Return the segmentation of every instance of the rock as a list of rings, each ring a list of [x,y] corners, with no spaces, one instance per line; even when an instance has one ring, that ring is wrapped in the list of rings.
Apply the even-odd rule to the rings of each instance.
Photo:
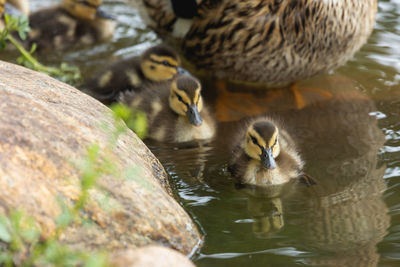
[[[118,267],[146,267],[150,266],[155,267],[168,267],[172,266],[177,267],[194,267],[195,265],[188,259],[181,254],[171,249],[159,246],[147,246],[142,248],[131,250],[126,250],[114,253],[111,258],[111,265]]]
[[[98,180],[99,187],[90,190],[89,201],[81,215],[93,222],[91,226],[75,225],[68,227],[60,239],[63,243],[71,245],[73,248],[95,250],[100,248],[109,251],[134,248],[150,244],[159,244],[173,248],[187,255],[192,252],[202,238],[189,216],[173,198],[164,169],[159,162],[141,141],[132,131],[128,130],[119,137],[115,149],[111,151],[107,146],[113,127],[113,118],[109,109],[96,100],[67,85],[47,76],[22,67],[0,61],[0,213],[6,213],[20,207],[28,214],[34,217],[40,226],[44,237],[53,235],[56,225],[55,221],[61,210],[57,199],[63,199],[65,203],[73,204],[80,194],[80,170],[77,166],[82,163],[89,145],[96,143],[100,146],[101,155],[108,158],[116,166],[111,174],[104,175]],[[129,180],[124,178],[126,173],[131,173]]]

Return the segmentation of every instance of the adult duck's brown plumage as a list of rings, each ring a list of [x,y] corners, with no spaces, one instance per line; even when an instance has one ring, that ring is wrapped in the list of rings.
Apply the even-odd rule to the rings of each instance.
[[[102,0],[63,0],[60,5],[55,6],[36,11],[29,16],[31,30],[29,34],[29,45],[36,43],[38,50],[60,50],[69,48],[73,46],[82,45],[90,45],[99,42],[108,40],[112,37],[115,27],[115,22],[113,17],[104,12],[101,8]]]
[[[377,9],[377,0],[249,0],[245,1],[233,0],[129,0],[132,4],[139,2],[141,14],[146,23],[166,39],[176,36],[175,40],[180,40],[184,55],[196,66],[205,69],[219,78],[263,83],[269,86],[278,86],[287,84],[331,70],[345,63],[365,43],[373,28]]]
[[[297,150],[295,143],[282,125],[277,121],[268,117],[264,117],[249,122],[243,130],[238,135],[234,145],[232,160],[229,165],[229,169],[232,174],[240,184],[252,184],[261,186],[283,184],[294,178],[300,178],[304,164]]]
[[[144,51],[142,55],[128,58],[111,64],[93,76],[86,80],[82,86],[87,92],[99,100],[107,104],[116,101],[120,93],[127,91],[131,91],[138,92],[143,89],[154,86],[159,83],[170,80],[178,74],[185,72],[180,66],[180,59],[173,49],[165,45],[160,44],[149,48]]]
[[[207,140],[213,138],[215,133],[216,127],[215,122],[204,103],[201,94],[201,86],[199,81],[193,77],[188,75],[179,75],[171,82],[166,82],[147,88],[138,93],[127,92],[121,96],[121,102],[133,109],[143,111],[146,115],[148,123],[148,137],[154,140],[164,142],[181,143],[195,141]]]

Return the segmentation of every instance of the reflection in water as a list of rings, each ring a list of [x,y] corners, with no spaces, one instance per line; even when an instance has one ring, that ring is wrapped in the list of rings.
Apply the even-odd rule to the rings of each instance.
[[[252,231],[257,238],[268,238],[279,232],[284,226],[284,214],[282,201],[280,197],[282,195],[288,195],[290,192],[285,185],[273,185],[268,187],[264,187],[252,185],[243,185],[241,184],[236,186],[240,193],[245,195],[247,199],[247,206],[248,212],[252,219]]]
[[[265,199],[260,199],[249,197],[248,202],[248,209],[251,216],[254,220],[252,229],[255,235],[259,238],[268,238],[271,233],[275,233],[279,231],[284,225],[283,209],[282,202],[280,198]]]
[[[318,185],[306,194],[307,198],[302,203],[303,212],[299,224],[302,228],[302,238],[304,244],[318,249],[321,255],[327,252],[328,256],[320,256],[307,261],[311,264],[326,266],[376,266],[380,257],[376,250],[376,245],[383,239],[390,224],[388,209],[382,199],[382,195],[386,187],[383,178],[385,166],[378,167],[377,153],[385,141],[382,131],[378,128],[376,118],[369,114],[377,110],[371,100],[355,91],[351,91],[347,88],[341,88],[332,99],[312,105],[290,116],[287,120],[294,128],[302,145],[302,150],[307,163],[307,172],[318,178]]]
[[[383,239],[390,224],[388,209],[382,199],[382,194],[386,188],[383,178],[385,166],[378,167],[378,151],[384,144],[385,138],[378,126],[376,118],[370,114],[377,111],[373,101],[355,89],[355,85],[342,76],[329,76],[309,81],[304,85],[311,87],[323,84],[331,96],[318,98],[314,95],[306,96],[310,103],[304,109],[295,109],[290,91],[284,91],[280,94],[273,94],[274,100],[267,106],[262,106],[262,101],[254,102],[250,114],[254,116],[262,109],[278,117],[290,127],[290,131],[300,146],[306,165],[305,171],[317,180],[317,185],[309,187],[299,184],[287,185],[286,189],[272,190],[261,193],[260,189],[248,188],[237,190],[240,193],[246,192],[247,209],[251,217],[252,228],[255,238],[271,239],[287,234],[289,230],[298,232],[298,240],[289,242],[291,246],[318,252],[316,256],[304,258],[307,264],[321,266],[376,266],[380,256],[376,251],[376,245]],[[217,93],[218,98],[215,104],[217,110],[224,106],[223,121],[230,121],[244,116],[245,109],[241,108],[240,103],[247,103],[243,92]],[[221,123],[219,138],[215,143],[215,150],[224,155],[231,153],[231,139],[241,122]],[[223,97],[234,98],[239,94],[238,107]],[[230,102],[229,106],[219,103]],[[262,97],[268,98],[268,93]],[[263,246],[257,248],[262,251]]]

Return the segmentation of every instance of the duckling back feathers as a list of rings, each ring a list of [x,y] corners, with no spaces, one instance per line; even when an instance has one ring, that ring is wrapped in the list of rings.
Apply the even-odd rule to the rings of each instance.
[[[114,21],[110,19],[98,18],[91,20],[85,20],[75,17],[69,13],[60,6],[56,6],[39,10],[33,13],[29,17],[29,19],[31,30],[29,34],[29,46],[36,42],[38,50],[61,50],[69,48],[76,45],[89,45],[97,42],[104,41],[112,37],[115,26]]]
[[[117,100],[120,93],[127,91],[134,91],[138,92],[145,88],[154,87],[158,83],[168,80],[176,75],[179,64],[179,56],[170,47],[163,45],[156,45],[144,51],[142,55],[128,58],[114,63],[99,72],[85,81],[81,88],[88,90],[88,93],[104,103],[109,104]]]

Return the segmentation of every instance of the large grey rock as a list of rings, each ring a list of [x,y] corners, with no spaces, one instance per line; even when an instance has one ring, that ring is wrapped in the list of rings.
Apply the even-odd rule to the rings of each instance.
[[[82,248],[93,250],[100,248],[111,251],[134,248],[149,244],[161,244],[175,249],[185,254],[191,253],[201,238],[199,232],[189,216],[172,197],[165,171],[159,162],[135,134],[129,130],[120,136],[114,150],[107,149],[110,133],[113,129],[113,119],[109,109],[97,101],[70,86],[44,75],[22,67],[0,61],[0,213],[5,213],[17,208],[22,208],[36,219],[43,231],[43,236],[52,236],[56,226],[55,220],[61,211],[57,200],[60,196],[67,203],[71,203],[78,198],[80,191],[80,171],[77,167],[84,157],[89,144],[98,143],[102,152],[116,165],[115,172],[102,176],[99,181],[100,189],[91,189],[88,205],[82,215],[94,222],[91,227],[76,225],[69,227],[61,237],[61,241],[78,249]],[[123,179],[125,172],[133,171],[129,179]]]

